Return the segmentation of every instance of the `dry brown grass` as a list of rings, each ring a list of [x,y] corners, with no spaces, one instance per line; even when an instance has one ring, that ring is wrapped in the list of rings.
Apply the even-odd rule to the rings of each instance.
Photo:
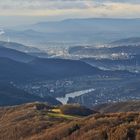
[[[44,107],[40,109],[36,108],[36,104],[28,104],[24,105],[10,108],[6,108],[0,109],[0,140],[140,140],[140,113],[138,112],[117,113],[103,114],[99,114],[88,116],[88,117],[72,119],[67,119],[59,117],[60,118],[51,117],[47,114],[49,107]]]

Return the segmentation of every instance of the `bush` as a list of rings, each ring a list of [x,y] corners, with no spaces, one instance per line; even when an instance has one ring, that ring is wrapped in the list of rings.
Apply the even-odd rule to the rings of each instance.
[[[96,112],[94,112],[94,111],[85,107],[78,105],[72,105],[68,104],[70,105],[64,105],[60,107],[60,109],[63,114],[70,115],[87,116],[90,115]]]

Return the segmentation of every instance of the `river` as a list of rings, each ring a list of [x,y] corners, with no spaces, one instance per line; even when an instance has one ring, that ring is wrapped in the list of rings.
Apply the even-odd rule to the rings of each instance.
[[[83,90],[70,93],[66,94],[65,97],[61,97],[55,98],[63,104],[67,104],[67,103],[70,97],[71,98],[72,98],[83,95],[84,94],[86,94],[90,92],[95,91],[95,89],[91,88],[92,89]]]

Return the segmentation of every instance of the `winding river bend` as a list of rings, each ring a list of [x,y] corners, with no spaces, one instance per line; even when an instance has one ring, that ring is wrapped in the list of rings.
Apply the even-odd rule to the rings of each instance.
[[[61,97],[55,98],[63,104],[67,104],[67,103],[70,97],[71,98],[72,98],[83,95],[84,94],[86,94],[90,92],[95,91],[95,89],[91,88],[92,89],[83,90],[70,93],[66,94],[65,97]]]

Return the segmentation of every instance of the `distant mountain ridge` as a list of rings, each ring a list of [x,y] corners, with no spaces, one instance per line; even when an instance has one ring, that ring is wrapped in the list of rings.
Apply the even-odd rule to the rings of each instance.
[[[0,48],[0,57],[3,57],[11,59],[16,61],[23,62],[28,62],[34,59],[34,57],[23,52],[18,51],[13,49],[3,47],[2,45]]]
[[[54,59],[41,59],[37,58],[31,62],[29,63],[18,62],[10,59],[8,58],[4,58],[0,57],[0,75],[1,79],[17,80],[20,79],[20,80],[27,79],[41,79],[56,79],[69,77],[87,75],[93,75],[102,73],[102,71],[87,64],[83,62],[79,61],[72,60]]]
[[[125,55],[126,54],[131,55],[135,55],[140,54],[140,45],[132,44],[134,45],[118,45],[114,47],[115,46],[107,47],[96,48],[93,46],[76,46],[70,47],[68,51],[69,51],[70,54],[77,55],[82,55],[80,56],[84,55],[82,56],[87,55],[88,57],[88,55],[92,57],[95,57],[99,55],[100,57],[98,58],[103,58],[109,56],[111,56],[112,54],[116,55],[115,54]],[[110,59],[114,57],[112,56],[112,57]]]
[[[75,60],[59,59],[52,59],[40,58],[32,56],[23,52],[8,48],[1,46],[0,49],[0,77],[3,78],[5,77],[7,79],[18,79],[43,78],[52,78],[54,79],[74,76],[89,75],[102,73],[100,72],[102,71],[89,65],[79,60]]]
[[[50,96],[45,96],[47,97],[42,98],[36,95],[30,94],[26,92],[23,90],[19,89],[15,87],[11,84],[7,83],[4,83],[0,82],[0,106],[6,106],[17,105],[25,103],[33,102],[38,101],[42,102],[46,102],[51,105],[57,105],[62,104],[54,98]]]
[[[122,39],[109,43],[112,45],[140,45],[140,37],[129,37],[131,38]]]
[[[4,32],[7,34],[3,35],[3,40],[6,40],[8,36],[12,41],[18,42],[17,41],[24,44],[26,39],[26,44],[31,44],[35,45],[36,44],[41,46],[45,46],[48,42],[59,42],[59,43],[64,42],[76,42],[81,44],[86,43],[90,44],[97,43],[107,43],[124,38],[134,37],[136,36],[140,36],[139,24],[140,26],[140,19],[122,19],[97,18],[93,18],[89,19],[69,19],[61,21],[46,22],[42,22],[17,28],[15,30],[13,29],[8,29]]]
[[[22,44],[14,42],[12,42],[0,41],[0,46],[14,50],[24,53],[27,53],[25,54],[37,57],[40,57],[47,58],[48,56],[47,52],[39,49],[40,48],[26,46]]]
[[[101,70],[95,67],[93,67],[86,63],[78,60],[74,60],[56,59],[44,59],[36,58],[28,63],[18,62],[14,60],[12,60],[8,58],[0,57],[0,76],[1,80],[16,80],[43,79],[57,79],[68,78],[77,76],[86,76],[93,75],[98,76],[96,75],[105,76],[103,75],[109,76],[113,76],[111,75],[118,76],[116,75],[121,76],[133,75],[134,74],[127,71],[107,71]]]
[[[140,72],[139,70],[140,62],[140,55],[133,55],[131,56],[131,55],[127,57],[129,58],[121,59],[100,59],[90,58],[86,58],[80,59],[83,61],[95,67],[97,67],[101,69],[112,70],[127,70],[131,72],[138,73]]]
[[[31,53],[35,52],[33,53],[37,52],[41,52],[38,48],[32,47],[28,47],[24,45],[14,42],[12,42],[0,41],[0,46],[2,46],[7,48],[12,49],[26,53],[28,53],[33,52]]]

